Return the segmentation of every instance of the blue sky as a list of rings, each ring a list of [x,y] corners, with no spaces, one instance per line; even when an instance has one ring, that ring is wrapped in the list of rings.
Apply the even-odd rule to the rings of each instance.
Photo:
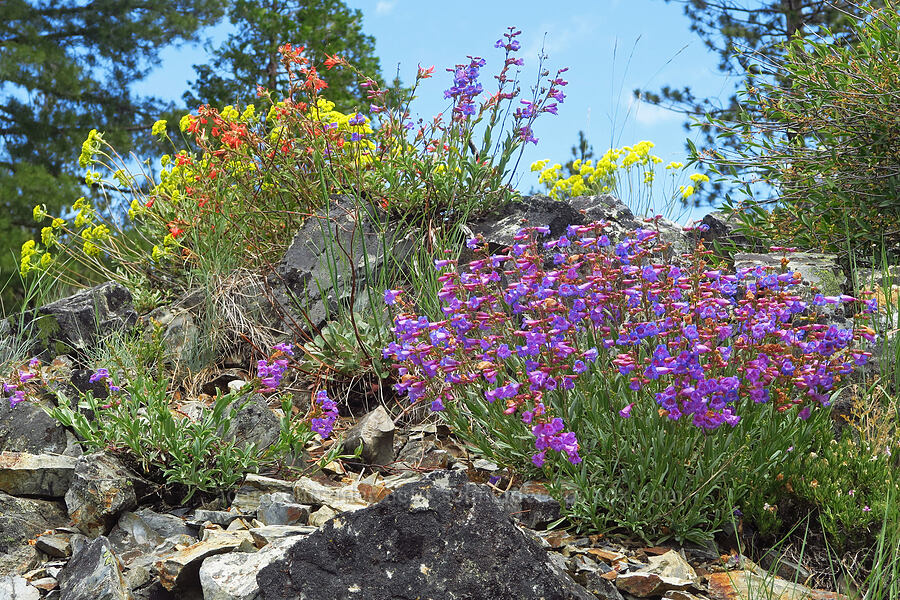
[[[680,3],[667,3],[662,0],[606,0],[553,2],[525,0],[515,1],[457,0],[451,3],[428,0],[346,0],[346,4],[363,13],[363,30],[374,37],[384,76],[391,79],[399,67],[401,78],[408,83],[414,78],[417,66],[435,66],[435,77],[424,82],[411,109],[426,119],[448,108],[442,92],[449,86],[450,76],[444,69],[466,60],[466,55],[478,55],[488,60],[481,77],[488,91],[504,56],[494,45],[509,25],[522,29],[523,81],[532,81],[542,45],[551,70],[568,66],[565,104],[560,106],[558,117],[545,113],[534,127],[538,145],[529,147],[524,157],[519,189],[526,191],[536,184],[536,176],[527,170],[532,161],[543,158],[564,162],[582,129],[596,152],[648,139],[656,144],[654,152],[666,161],[685,160],[684,139],[698,134],[684,130],[682,116],[632,99],[633,88],[657,90],[663,85],[690,85],[698,95],[727,97],[732,84],[716,70],[717,57],[705,49],[698,37],[689,30],[690,21],[683,15]],[[207,61],[202,45],[164,50],[161,65],[135,90],[178,100],[194,75],[192,65]],[[222,26],[207,32],[214,43],[225,38],[229,28]],[[693,210],[690,216],[695,218],[712,209]]]

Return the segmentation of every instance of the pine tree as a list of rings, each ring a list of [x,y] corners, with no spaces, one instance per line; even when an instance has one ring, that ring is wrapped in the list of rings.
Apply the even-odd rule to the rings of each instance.
[[[10,281],[5,295],[7,300],[21,293],[15,276],[18,252],[22,242],[36,235],[31,208],[40,202],[54,212],[85,193],[82,173],[77,172],[80,145],[91,129],[97,129],[124,154],[148,139],[153,122],[173,106],[156,99],[135,96],[130,87],[159,63],[159,51],[168,44],[194,40],[199,29],[223,16],[226,0],[92,0],[3,0],[0,10],[0,177],[0,276],[0,290]]]
[[[364,91],[358,87],[355,75],[347,69],[326,70],[323,65],[327,55],[340,55],[365,74],[379,80],[379,65],[374,53],[374,38],[362,33],[362,16],[359,10],[350,10],[343,2],[330,0],[236,0],[230,9],[229,18],[235,30],[221,47],[213,50],[213,59],[206,65],[195,65],[197,79],[183,98],[192,108],[204,103],[219,107],[229,104],[243,105],[254,101],[258,84],[282,95],[286,90],[286,78],[279,61],[278,47],[286,43],[307,48],[305,53],[330,87],[322,93],[343,112],[368,107]]]

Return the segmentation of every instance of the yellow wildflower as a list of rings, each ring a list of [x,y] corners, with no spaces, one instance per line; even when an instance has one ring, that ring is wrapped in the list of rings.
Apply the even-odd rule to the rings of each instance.
[[[704,174],[695,173],[695,174],[690,175],[689,179],[696,184],[703,183],[711,181],[708,176]]]
[[[193,120],[193,115],[187,114],[181,118],[179,124],[179,129],[184,133],[191,124]]]
[[[665,168],[668,170],[678,169],[682,169],[684,166],[684,164],[680,162],[674,161],[668,164]]]
[[[48,253],[44,253],[41,257],[39,263],[40,268],[46,270],[50,265],[52,261],[52,256]]]
[[[83,250],[84,254],[90,257],[96,257],[101,255],[101,249],[97,245],[90,241],[86,240],[83,245]]]
[[[59,229],[63,227],[64,226],[66,222],[64,219],[60,218],[55,218],[52,220],[51,227],[54,229]]]
[[[53,246],[56,242],[56,235],[52,227],[45,227],[41,229],[41,240],[44,245],[48,247]]]
[[[246,106],[246,107],[240,117],[240,120],[246,122],[250,121],[255,115],[255,107],[252,103]]]
[[[549,159],[544,159],[533,162],[530,169],[533,172],[537,172],[543,170],[549,162]]]
[[[46,209],[46,205],[40,204],[42,205],[36,205],[33,209],[33,217],[34,221],[39,222],[43,221],[47,216]]]
[[[93,158],[95,154],[99,152],[100,146],[102,142],[102,135],[96,129],[92,129],[89,133],[87,138],[82,145],[82,151],[79,160],[79,165],[83,168],[94,162]]]
[[[687,199],[695,193],[695,190],[693,186],[685,186],[681,185],[683,186],[679,186],[679,190],[683,199]]]
[[[153,125],[151,129],[151,135],[155,137],[163,137],[166,135],[167,121],[165,120],[157,120]]]

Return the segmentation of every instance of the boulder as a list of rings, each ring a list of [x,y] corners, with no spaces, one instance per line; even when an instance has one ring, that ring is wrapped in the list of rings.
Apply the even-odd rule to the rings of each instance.
[[[36,322],[40,344],[47,349],[52,356],[65,353],[67,349],[85,350],[97,341],[115,331],[128,330],[138,321],[130,291],[119,283],[108,282],[98,286],[83,290],[73,295],[38,308]]]
[[[347,197],[332,199],[330,207],[321,210],[302,225],[269,281],[273,300],[283,318],[279,328],[289,331],[298,328],[304,331],[318,330],[343,307],[365,314],[368,308],[381,309],[382,289],[371,290],[376,300],[374,307],[369,304],[368,281],[376,284],[387,259],[404,263],[414,247],[414,239],[392,239],[390,230],[384,234],[382,225],[375,223]],[[379,221],[385,216],[376,210]]]
[[[119,561],[113,552],[108,540],[101,536],[86,544],[75,553],[60,575],[60,600],[129,600],[130,596]]]
[[[286,551],[297,540],[291,539],[277,540],[256,553],[231,553],[212,556],[204,560],[199,571],[200,584],[202,588],[204,600],[257,600],[259,596],[259,587],[257,583],[256,574],[265,566],[276,560],[283,558]]]
[[[293,494],[293,483],[286,481],[250,473],[246,476],[243,483],[236,491],[232,504],[232,509],[242,513],[252,513],[258,510],[262,496],[271,493],[283,492]]]
[[[353,427],[346,432],[343,443],[343,451],[348,454],[352,453],[362,444],[362,452],[359,458],[367,465],[385,466],[393,462],[393,444],[395,429],[394,422],[387,410],[382,406],[378,406],[376,409],[363,416]]]
[[[224,439],[234,442],[239,445],[254,444],[257,450],[263,450],[279,439],[280,431],[280,421],[269,408],[265,397],[260,394],[254,394],[248,401],[246,397],[237,399],[230,409],[236,406],[241,406],[232,420],[229,430],[224,434]]]
[[[33,454],[65,454],[70,444],[70,439],[65,428],[38,405],[32,402],[22,402],[13,407],[7,401],[0,401],[0,451],[23,452]]]
[[[21,577],[9,575],[11,576],[0,577],[0,598],[7,600],[40,600],[40,591],[36,588],[29,585],[27,580]]]
[[[537,542],[514,525],[487,487],[469,483],[464,474],[444,471],[430,474],[418,482],[403,486],[375,505],[352,513],[338,515],[318,531],[292,545],[284,557],[262,568],[257,576],[261,600],[304,598],[308,600],[354,597],[376,600],[394,598],[491,598],[495,600],[528,598],[591,600],[591,595],[551,562]]]
[[[168,307],[159,307],[150,313],[150,318],[164,328],[163,337],[166,359],[171,364],[179,365],[191,361],[196,358],[197,343],[200,337],[200,331],[190,313],[186,309],[179,310]]]
[[[472,233],[482,235],[489,245],[489,251],[495,252],[514,243],[514,236],[524,226],[546,226],[550,228],[549,238],[555,238],[565,235],[568,225],[581,225],[597,221],[609,222],[608,234],[616,240],[641,228],[659,231],[661,242],[670,244],[670,250],[665,254],[668,259],[676,259],[690,247],[689,239],[681,226],[661,217],[649,223],[638,217],[619,199],[611,195],[575,197],[559,201],[540,194],[509,203],[494,213],[469,224]],[[460,257],[460,265],[468,262],[475,256],[466,249]]]
[[[293,491],[295,499],[300,503],[313,505],[324,505],[333,509],[337,512],[341,512],[358,510],[368,505],[358,488],[352,485],[346,486],[334,486],[326,485],[307,477],[300,477],[294,484]]]
[[[8,575],[25,573],[38,563],[38,551],[28,542],[47,530],[67,525],[68,519],[62,503],[53,501],[14,497],[0,491],[0,577]]]
[[[32,454],[17,452],[1,452],[0,457],[0,490],[9,494],[46,497],[62,497],[70,487],[77,458],[67,456],[43,454]]]
[[[89,536],[94,537],[107,534],[112,528],[122,513],[137,507],[133,476],[116,457],[100,452],[80,457],[76,463],[71,487],[65,495],[65,501],[71,519],[80,530]]]

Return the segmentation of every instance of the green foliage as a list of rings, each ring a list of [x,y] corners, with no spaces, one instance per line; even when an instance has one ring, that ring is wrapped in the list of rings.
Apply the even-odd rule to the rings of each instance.
[[[216,20],[222,14],[224,0],[193,0],[177,3],[163,1],[105,0],[87,3],[73,0],[6,0],[0,18],[0,133],[3,140],[0,163],[0,235],[13,248],[34,237],[37,231],[31,219],[32,206],[40,201],[53,211],[82,194],[82,175],[73,163],[79,145],[91,128],[101,128],[123,153],[140,146],[141,135],[149,129],[156,115],[173,108],[157,100],[133,96],[129,86],[144,77],[152,66],[158,63],[160,49],[169,44],[194,39],[199,28]],[[14,258],[5,253],[0,256],[0,286],[14,274]],[[23,289],[15,284],[5,289],[6,300],[22,301]]]
[[[248,473],[258,470],[260,462],[259,451],[251,444],[239,444],[226,438],[232,422],[242,405],[237,394],[217,395],[211,407],[202,411],[199,419],[177,418],[169,406],[168,382],[140,374],[124,387],[124,393],[113,393],[108,400],[97,400],[90,391],[86,392],[76,406],[71,406],[65,397],[60,395],[58,405],[48,412],[64,426],[72,428],[88,448],[122,451],[139,464],[147,475],[161,475],[168,483],[186,486],[185,502],[196,493],[224,493]]]
[[[883,6],[883,1],[834,0],[827,2],[801,2],[797,0],[761,0],[750,4],[729,0],[714,3],[707,0],[674,0],[682,4],[685,15],[690,19],[692,31],[698,35],[706,48],[718,54],[720,71],[738,80],[737,90],[749,90],[759,83],[753,78],[760,72],[756,61],[768,64],[781,64],[785,51],[784,44],[797,35],[812,39],[826,27],[833,33],[835,40],[843,44],[852,28],[853,18],[865,13],[861,5]],[[704,135],[707,146],[724,145],[732,151],[741,147],[740,137],[715,140],[715,127],[705,122],[696,123],[696,119],[707,115],[726,123],[735,123],[741,113],[748,109],[737,93],[726,99],[696,97],[690,86],[676,87],[666,85],[657,92],[635,90],[634,97],[684,114],[687,118],[685,129],[695,123]],[[718,181],[690,199],[695,205],[719,203],[727,190],[722,181]],[[790,75],[775,69],[770,80],[773,85],[789,85]]]
[[[361,70],[377,78],[379,67],[374,51],[374,39],[362,32],[362,13],[358,10],[350,10],[343,1],[251,0],[235,0],[229,10],[229,20],[236,30],[221,47],[215,50],[210,64],[194,66],[198,77],[184,97],[187,104],[194,107],[204,104],[223,106],[227,104],[245,105],[253,102],[256,96],[256,86],[260,85],[277,94],[286,94],[289,87],[287,76],[279,67],[280,59],[278,48],[283,44],[306,47],[306,54],[328,84],[328,97],[343,112],[367,106],[365,91],[358,88],[352,72],[337,70],[326,71],[323,66],[327,56],[339,55]]]
[[[722,171],[751,171],[775,188],[775,206],[772,213],[756,210],[742,212],[745,224],[777,242],[867,259],[884,243],[892,256],[900,250],[900,203],[897,199],[900,188],[900,107],[900,37],[900,16],[894,7],[870,12],[851,25],[851,37],[844,43],[836,43],[837,33],[826,30],[821,40],[806,40],[799,38],[784,46],[784,60],[769,67],[778,70],[790,83],[782,86],[762,77],[744,98],[745,110],[739,115],[737,127],[713,120],[723,138],[739,138],[743,144],[734,153],[719,153],[713,160]],[[744,192],[752,197],[751,181],[744,180]]]
[[[303,359],[302,363],[312,370],[323,370],[343,378],[352,377],[370,373],[382,379],[389,376],[389,366],[382,361],[381,350],[389,336],[385,323],[367,320],[362,314],[354,314],[327,323],[311,341],[303,346],[306,355]]]
[[[572,429],[580,432],[579,439],[582,463],[574,465],[559,461],[560,474],[551,480],[551,489],[560,499],[574,492],[575,502],[565,513],[575,525],[591,531],[627,530],[655,543],[674,538],[680,542],[705,540],[732,518],[732,508],[746,503],[755,490],[774,484],[777,472],[793,459],[788,447],[804,448],[815,432],[829,429],[827,418],[802,421],[794,415],[779,415],[771,405],[764,404],[748,407],[736,427],[709,433],[660,417],[656,405],[635,403],[629,419],[619,417],[620,399],[628,395],[625,383],[611,377],[607,387],[599,386],[588,395],[574,397],[567,406],[547,405],[552,410],[565,410]],[[463,408],[449,402],[444,413],[455,433],[483,454],[503,464],[529,465],[534,449],[534,438],[526,425],[504,414],[505,407],[499,401],[488,405],[482,398],[463,397]],[[525,476],[541,476],[542,470],[525,468]]]

